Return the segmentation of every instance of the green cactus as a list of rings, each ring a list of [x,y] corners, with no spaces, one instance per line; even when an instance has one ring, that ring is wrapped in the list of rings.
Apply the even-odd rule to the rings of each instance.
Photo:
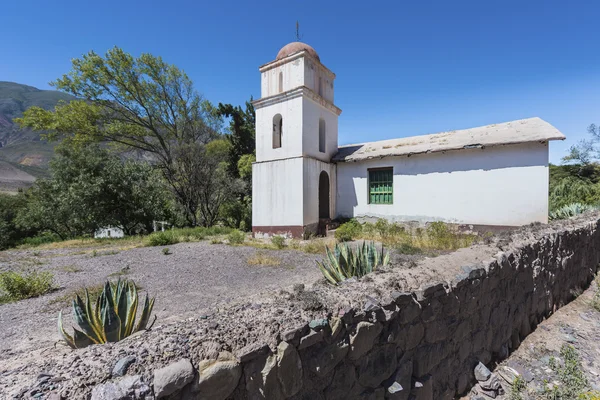
[[[353,250],[347,243],[336,244],[333,251],[326,247],[326,259],[322,262],[316,262],[324,276],[330,283],[335,284],[352,277],[361,277],[375,270],[379,267],[389,265],[389,252],[385,251],[382,246],[380,253],[373,242],[363,242],[362,245],[357,245]]]
[[[142,311],[137,326],[135,323],[138,306],[138,295],[136,286],[132,281],[120,280],[115,284],[107,281],[101,294],[97,299],[93,308],[88,291],[85,291],[85,303],[78,294],[72,303],[74,319],[81,330],[75,328],[73,337],[65,332],[62,321],[62,312],[59,312],[58,323],[59,332],[68,345],[73,348],[81,348],[93,344],[98,344],[110,342],[116,342],[138,331],[146,329],[151,315],[155,299],[146,296]],[[152,326],[156,319],[156,315],[148,328]]]

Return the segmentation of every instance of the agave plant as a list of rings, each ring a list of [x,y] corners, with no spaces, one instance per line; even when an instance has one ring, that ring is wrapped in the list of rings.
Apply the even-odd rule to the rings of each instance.
[[[120,280],[115,283],[106,282],[102,291],[97,299],[93,308],[89,293],[85,289],[85,302],[77,295],[72,304],[74,318],[80,329],[73,328],[75,335],[71,336],[64,331],[62,320],[62,312],[59,313],[58,322],[58,328],[59,332],[68,345],[73,348],[81,348],[93,344],[98,344],[110,342],[116,342],[136,332],[147,328],[155,299],[146,296],[143,308],[137,326],[135,323],[138,306],[138,295],[136,286],[132,281]],[[156,319],[156,315],[148,328],[152,326]]]
[[[381,266],[386,266],[389,262],[389,252],[385,251],[382,246],[380,253],[373,242],[363,242],[362,245],[358,245],[353,250],[347,243],[336,244],[333,251],[326,247],[326,259],[322,262],[316,262],[324,276],[330,283],[335,284],[352,277],[361,277],[375,270]]]
[[[567,219],[591,210],[595,210],[599,207],[590,205],[578,203],[571,203],[560,208],[554,211],[549,213],[549,220]]]

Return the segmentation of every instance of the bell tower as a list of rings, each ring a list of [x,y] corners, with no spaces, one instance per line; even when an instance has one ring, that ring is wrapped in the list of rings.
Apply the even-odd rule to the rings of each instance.
[[[256,161],[253,166],[253,232],[255,236],[279,234],[291,237],[300,237],[309,232],[318,233],[323,224],[335,214],[336,166],[329,161],[338,151],[338,120],[341,110],[334,105],[334,86],[335,74],[322,64],[316,51],[306,43],[294,42],[282,47],[275,60],[260,67],[261,77],[261,98],[253,103],[256,110]]]

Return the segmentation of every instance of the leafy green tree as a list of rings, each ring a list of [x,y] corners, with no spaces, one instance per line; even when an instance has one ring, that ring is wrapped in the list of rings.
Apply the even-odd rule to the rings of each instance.
[[[238,169],[238,164],[243,155],[255,154],[255,112],[251,99],[245,102],[245,111],[239,106],[234,106],[230,104],[225,104],[219,103],[218,108],[219,115],[230,118],[230,124],[228,129],[229,133],[227,137],[231,144],[229,155],[229,170],[232,175],[236,177],[240,177],[240,173]]]
[[[590,164],[595,160],[600,159],[600,150],[598,147],[600,140],[600,128],[594,124],[590,124],[587,129],[590,138],[581,140],[577,145],[572,145],[568,153],[563,159],[563,161],[578,164],[582,166],[586,166]]]
[[[79,100],[59,104],[54,111],[47,111],[38,107],[29,108],[17,122],[22,126],[49,132],[48,138],[72,137],[73,143],[108,142],[127,150],[136,150],[159,167],[166,181],[171,187],[176,199],[188,222],[194,226],[198,221],[194,210],[199,208],[199,198],[192,196],[193,190],[182,186],[176,158],[180,153],[188,152],[191,147],[206,144],[218,137],[222,119],[214,107],[194,90],[193,83],[185,73],[173,65],[168,64],[159,57],[144,54],[136,58],[116,46],[103,57],[92,51],[80,58],[72,60],[72,71],[52,83],[57,89],[76,96]]]
[[[17,225],[16,220],[18,213],[26,207],[27,202],[22,192],[15,195],[0,193],[0,250],[8,248],[17,244],[19,240],[36,233],[33,231],[23,229]]]
[[[231,144],[229,155],[229,161],[228,172],[234,178],[238,178],[238,182],[235,186],[235,192],[222,207],[221,214],[221,219],[226,225],[244,230],[251,229],[251,208],[252,180],[251,176],[252,164],[255,160],[255,112],[251,99],[245,103],[245,111],[242,107],[229,104],[219,104],[218,108],[220,115],[230,118],[227,138]]]
[[[19,226],[40,231],[51,231],[63,239],[92,233],[100,227],[111,226],[121,226],[127,234],[143,231],[149,231],[152,227],[152,221],[164,219],[169,209],[169,200],[168,193],[162,182],[150,165],[130,160],[123,161],[117,156],[96,144],[71,146],[66,142],[56,148],[57,156],[50,162],[51,178],[38,180],[32,188],[26,193],[27,205],[18,215],[17,220]]]

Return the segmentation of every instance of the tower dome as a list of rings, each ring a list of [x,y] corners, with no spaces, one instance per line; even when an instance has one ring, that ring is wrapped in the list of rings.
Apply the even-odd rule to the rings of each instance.
[[[300,51],[307,51],[311,56],[315,58],[320,62],[319,56],[312,46],[302,42],[291,42],[283,47],[278,53],[276,57],[276,61],[282,59],[292,54],[296,53]]]

